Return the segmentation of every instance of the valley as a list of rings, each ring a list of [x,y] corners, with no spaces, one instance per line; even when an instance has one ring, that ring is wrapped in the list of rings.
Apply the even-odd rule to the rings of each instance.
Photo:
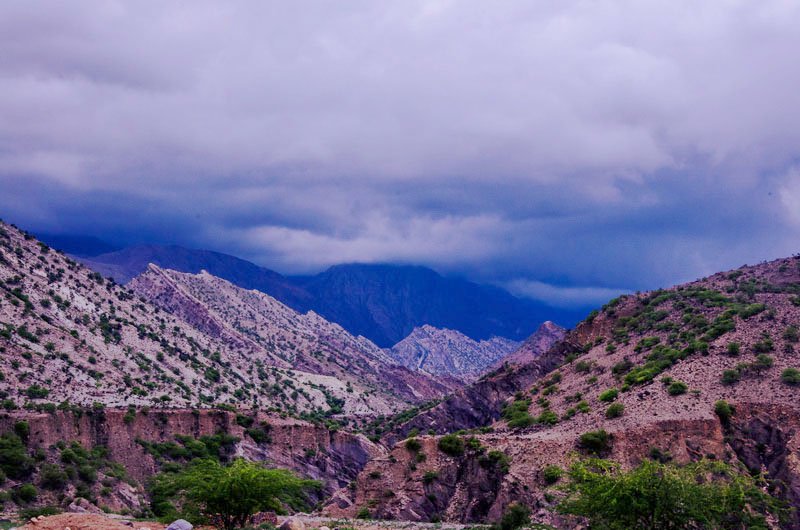
[[[758,479],[759,488],[792,507],[800,506],[800,408],[800,258],[792,257],[720,273],[684,285],[614,298],[568,331],[548,320],[521,342],[501,335],[478,340],[459,330],[422,324],[387,349],[312,310],[299,311],[258,289],[245,287],[204,270],[184,273],[151,263],[122,286],[7,223],[0,230],[0,390],[4,411],[0,416],[0,464],[6,514],[35,514],[37,509],[72,510],[79,501],[94,509],[129,517],[173,519],[185,512],[159,484],[204,459],[226,466],[238,461],[261,462],[317,482],[304,501],[321,527],[325,521],[401,521],[416,523],[489,524],[502,520],[522,505],[533,524],[572,529],[583,520],[565,509],[575,464],[598,457],[632,471],[649,462],[675,468],[712,463]],[[793,511],[766,520],[774,527],[799,528],[800,521]]]

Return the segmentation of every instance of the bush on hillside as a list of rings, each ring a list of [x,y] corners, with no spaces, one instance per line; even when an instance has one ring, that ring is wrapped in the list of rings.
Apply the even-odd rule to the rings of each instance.
[[[579,437],[579,446],[583,449],[592,454],[599,455],[608,451],[611,446],[611,435],[602,429],[599,430],[586,432]]]
[[[791,367],[785,369],[781,374],[781,379],[783,383],[791,385],[800,385],[800,370]]]
[[[611,388],[604,391],[599,394],[598,399],[602,402],[611,402],[617,399],[619,392],[617,388]]]
[[[560,512],[587,518],[590,527],[611,529],[646,528],[694,529],[699,528],[768,528],[765,515],[770,514],[780,516],[784,513],[779,502],[762,491],[753,477],[737,473],[734,468],[721,462],[706,461],[680,466],[645,459],[638,467],[624,472],[618,464],[604,460],[591,459],[574,463],[569,472],[570,483],[565,488],[567,495],[558,507]]]
[[[440,451],[450,456],[456,457],[461,456],[464,452],[464,443],[461,437],[455,434],[448,434],[440,438],[438,442],[438,447]]]
[[[675,396],[685,394],[688,390],[688,386],[684,382],[680,381],[672,381],[667,388],[669,395]]]

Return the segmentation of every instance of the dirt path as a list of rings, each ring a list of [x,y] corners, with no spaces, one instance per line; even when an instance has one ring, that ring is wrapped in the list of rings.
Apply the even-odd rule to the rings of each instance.
[[[35,522],[29,522],[25,525],[19,528],[19,530],[64,530],[68,528],[71,530],[134,530],[146,528],[150,530],[163,530],[166,526],[157,522],[147,522],[133,521],[131,526],[123,524],[121,521],[113,519],[103,515],[87,514],[66,513],[52,516],[45,517]]]

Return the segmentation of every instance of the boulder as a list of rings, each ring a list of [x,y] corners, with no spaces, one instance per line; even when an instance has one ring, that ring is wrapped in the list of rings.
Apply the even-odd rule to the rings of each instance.
[[[77,498],[68,506],[67,511],[73,513],[80,513],[103,514],[102,510],[87,500],[81,497]]]
[[[281,530],[306,530],[305,524],[300,520],[296,518],[290,517],[283,522],[279,528]]]
[[[171,523],[165,530],[193,530],[193,525],[187,521],[182,519],[180,519]]]

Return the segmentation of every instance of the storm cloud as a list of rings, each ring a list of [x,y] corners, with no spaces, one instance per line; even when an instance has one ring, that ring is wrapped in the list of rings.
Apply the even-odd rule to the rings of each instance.
[[[445,272],[508,286],[519,293],[567,305],[595,302],[616,291],[651,288],[701,276],[717,270],[795,253],[800,245],[800,9],[798,2],[580,1],[420,1],[374,2],[3,2],[0,7],[0,203],[3,217],[33,230],[94,235],[119,243],[170,242],[231,252],[284,272],[312,272],[339,261],[423,263]]]

